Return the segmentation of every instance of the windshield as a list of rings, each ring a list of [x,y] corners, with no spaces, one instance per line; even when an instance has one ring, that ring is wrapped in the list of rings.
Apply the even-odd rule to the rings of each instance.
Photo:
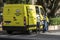
[[[32,0],[6,0],[6,3],[9,4],[30,4],[30,1]]]
[[[42,15],[46,15],[45,11],[41,8],[40,9]]]

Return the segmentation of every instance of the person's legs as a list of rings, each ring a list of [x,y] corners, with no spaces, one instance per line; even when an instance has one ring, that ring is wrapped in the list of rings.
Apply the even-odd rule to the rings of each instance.
[[[41,30],[39,29],[40,25],[40,22],[37,22],[37,30]]]
[[[44,27],[45,31],[48,31],[48,22],[46,20],[44,26],[45,24],[45,29]]]

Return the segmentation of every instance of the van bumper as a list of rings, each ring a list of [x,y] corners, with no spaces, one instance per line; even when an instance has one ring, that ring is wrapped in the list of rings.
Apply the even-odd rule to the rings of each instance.
[[[3,26],[3,28],[2,26],[3,30],[7,30],[14,31],[19,31],[22,30],[20,31],[26,30],[26,27],[14,26]]]
[[[22,31],[31,30],[35,30],[36,28],[35,29],[36,26],[37,25],[33,26],[26,26],[28,27],[20,26],[2,26],[3,30],[7,30],[10,31],[8,30],[13,31]]]

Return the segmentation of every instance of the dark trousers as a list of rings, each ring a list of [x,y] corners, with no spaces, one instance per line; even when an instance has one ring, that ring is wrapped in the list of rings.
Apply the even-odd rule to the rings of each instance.
[[[40,31],[40,22],[37,22],[37,31]]]
[[[41,27],[40,26],[40,22],[37,22],[37,28]]]

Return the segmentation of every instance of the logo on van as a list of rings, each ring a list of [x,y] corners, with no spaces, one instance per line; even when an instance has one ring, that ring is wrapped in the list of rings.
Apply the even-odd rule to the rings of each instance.
[[[20,11],[21,10],[17,9],[15,15],[17,16],[21,15]]]
[[[15,13],[16,17],[17,16],[21,15],[21,13]]]
[[[19,13],[20,11],[21,10],[17,9],[16,12]]]

